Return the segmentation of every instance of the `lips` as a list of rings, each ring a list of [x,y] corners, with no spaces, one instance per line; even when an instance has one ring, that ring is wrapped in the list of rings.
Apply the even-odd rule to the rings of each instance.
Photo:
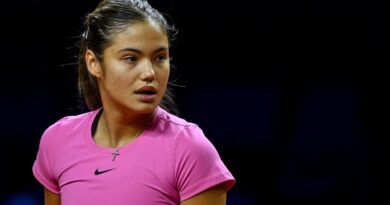
[[[136,94],[152,95],[158,94],[156,93],[158,92],[156,88],[152,86],[145,86],[135,91]]]
[[[145,86],[135,91],[135,93],[138,97],[139,100],[145,103],[151,103],[156,102],[157,98],[157,94],[158,90],[155,87],[151,86]]]

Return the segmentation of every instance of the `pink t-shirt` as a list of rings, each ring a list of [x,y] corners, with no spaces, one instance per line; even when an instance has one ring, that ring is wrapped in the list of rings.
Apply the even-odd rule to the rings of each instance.
[[[167,112],[159,107],[154,119],[138,138],[129,144],[119,148],[119,155],[112,161],[114,148],[103,148],[94,142],[91,131],[92,123],[99,110],[94,111],[75,116],[69,116],[60,120],[48,128],[42,136],[36,160],[33,166],[33,174],[42,185],[53,192],[61,195],[61,205],[176,205],[215,185],[225,182],[228,191],[235,182],[233,177],[222,161],[215,148],[196,124],[190,123]]]

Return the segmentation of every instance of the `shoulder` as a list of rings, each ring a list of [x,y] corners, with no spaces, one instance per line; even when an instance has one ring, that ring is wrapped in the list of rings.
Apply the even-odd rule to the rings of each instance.
[[[155,122],[152,128],[154,130],[160,133],[164,133],[164,135],[172,137],[185,136],[192,136],[199,131],[199,129],[198,125],[192,122],[190,122],[182,118],[172,114],[159,107],[157,111]]]
[[[172,126],[181,127],[185,127],[197,125],[195,123],[189,122],[186,120],[182,118],[172,114],[160,107],[158,107],[157,111],[157,115],[156,113],[158,119],[156,120],[159,120],[169,124]]]
[[[61,144],[63,138],[73,132],[81,131],[79,130],[84,129],[86,124],[93,119],[93,116],[97,113],[98,109],[94,111],[83,113],[78,115],[66,116],[60,119],[48,127],[44,132],[41,138],[40,144],[41,146],[43,145],[47,146],[54,143],[57,144]]]
[[[214,146],[211,142],[206,136],[203,131],[196,123],[190,122],[184,119],[177,116],[171,114],[161,109],[160,109],[158,113],[158,125],[161,132],[169,136],[173,140],[173,144],[174,152],[178,155],[185,156],[191,155],[199,157],[206,156],[218,156],[217,152]]]
[[[169,138],[171,143],[171,158],[174,180],[182,201],[190,198],[212,187],[225,182],[230,182],[224,185],[227,191],[234,183],[234,178],[223,162],[216,148],[206,136],[201,128],[196,124],[170,114],[164,113],[162,116],[160,113],[158,123],[161,129],[159,133],[163,133],[164,138]]]

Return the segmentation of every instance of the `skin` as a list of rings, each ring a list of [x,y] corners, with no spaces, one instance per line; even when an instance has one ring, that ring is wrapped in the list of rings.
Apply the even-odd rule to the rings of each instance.
[[[44,191],[44,201],[45,205],[60,205],[61,203],[60,195],[58,195],[52,192],[45,188]]]
[[[169,46],[167,37],[156,24],[149,22],[140,22],[132,25],[126,30],[113,36],[113,42],[104,50],[102,62],[98,60],[92,51],[88,50],[85,56],[86,61],[89,72],[97,78],[104,110],[100,119],[98,125],[94,138],[95,142],[101,146],[113,148],[119,147],[129,143],[137,137],[148,124],[151,120],[166,90],[170,70],[169,59]],[[226,205],[226,190],[223,184],[209,189],[189,199],[182,202],[181,205]],[[153,86],[157,91],[157,95],[152,99],[146,100],[134,92],[145,86]],[[45,190],[45,205],[61,205],[60,196],[46,189]]]
[[[96,143],[104,147],[120,147],[134,140],[137,136],[150,121],[165,92],[170,72],[168,39],[158,26],[152,23],[138,23],[131,26],[126,30],[114,36],[112,44],[105,49],[103,53],[103,58],[100,62],[91,51],[87,51],[86,56],[86,60],[89,71],[97,78],[104,110],[99,122],[95,138]],[[149,86],[154,87],[157,91],[156,97],[151,101],[146,101],[142,100],[140,95],[134,92],[145,86]]]

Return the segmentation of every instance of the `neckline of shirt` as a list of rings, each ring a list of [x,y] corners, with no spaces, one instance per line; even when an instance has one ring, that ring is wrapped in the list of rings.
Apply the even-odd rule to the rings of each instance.
[[[117,149],[119,149],[119,153],[122,154],[128,152],[140,142],[145,137],[150,133],[155,126],[154,126],[158,120],[159,116],[163,113],[161,109],[163,109],[158,106],[156,109],[156,112],[151,122],[148,126],[145,127],[145,128],[138,137],[131,142],[118,148],[109,148],[98,145],[93,139],[93,136],[91,130],[92,130],[93,122],[97,114],[100,112],[102,108],[100,108],[96,110],[90,112],[88,117],[85,122],[86,124],[83,135],[84,140],[85,144],[95,152],[105,155],[107,155],[107,153],[110,157],[112,153]]]

